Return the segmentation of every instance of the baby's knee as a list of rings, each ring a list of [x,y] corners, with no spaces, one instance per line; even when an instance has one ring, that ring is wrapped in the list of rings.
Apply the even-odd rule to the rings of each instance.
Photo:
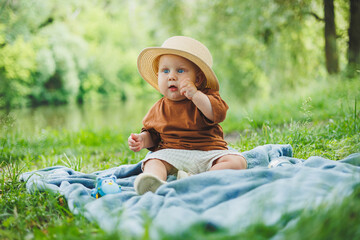
[[[242,156],[238,155],[234,155],[237,159],[237,161],[239,164],[240,169],[247,169],[247,163],[246,159]]]
[[[143,164],[144,168],[146,166],[158,165],[162,165],[161,160],[157,159],[149,159],[143,162]]]
[[[231,165],[233,169],[246,169],[247,167],[247,163],[246,159],[242,156],[238,155],[234,155],[230,154],[223,156],[220,160],[222,161],[229,162]]]
[[[158,159],[153,158],[155,159],[150,159],[144,162],[143,165],[143,169],[148,168],[153,168],[151,167],[158,168],[165,168],[167,173],[170,174],[172,174],[174,171],[174,167],[170,164],[165,161]]]

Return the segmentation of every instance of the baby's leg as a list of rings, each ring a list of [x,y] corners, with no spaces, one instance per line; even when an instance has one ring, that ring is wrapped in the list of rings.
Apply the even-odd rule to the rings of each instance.
[[[150,173],[156,176],[160,179],[164,181],[166,181],[168,174],[169,174],[173,171],[174,167],[170,164],[164,161],[157,159],[149,159],[144,163],[143,170],[144,173]]]
[[[150,159],[145,162],[144,163],[143,169],[143,173],[137,176],[134,183],[134,187],[137,193],[141,195],[149,191],[154,192],[162,185],[166,183],[167,176],[174,168],[173,166],[166,162],[158,159]]]
[[[246,160],[243,156],[237,155],[227,154],[229,155],[225,155],[216,160],[210,170],[210,171],[214,170],[231,169],[245,169],[247,168],[247,164]]]

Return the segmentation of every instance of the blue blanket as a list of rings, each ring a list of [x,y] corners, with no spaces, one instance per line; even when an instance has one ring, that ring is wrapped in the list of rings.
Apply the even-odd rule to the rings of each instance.
[[[336,204],[353,192],[354,186],[360,182],[360,153],[353,154],[340,161],[334,161],[318,157],[311,157],[306,160],[292,158],[292,149],[290,145],[264,145],[243,153],[247,160],[249,169],[245,170],[222,170],[203,173],[179,180],[172,176],[168,177],[168,183],[160,187],[155,194],[150,192],[138,197],[133,187],[134,180],[141,171],[141,163],[121,166],[102,171],[86,174],[61,166],[51,167],[36,171],[22,174],[21,180],[26,182],[27,190],[32,193],[39,191],[48,191],[62,194],[67,200],[69,208],[74,214],[82,214],[91,221],[97,222],[101,228],[110,233],[118,231],[130,236],[137,237],[143,236],[145,227],[149,223],[148,218],[152,219],[149,233],[151,238],[157,238],[160,232],[172,235],[180,234],[195,225],[203,224],[217,228],[226,229],[231,235],[241,232],[252,224],[260,222],[269,225],[277,223],[285,213],[295,219],[301,210],[315,208],[320,204]],[[109,176],[113,174],[117,177],[117,183],[121,185],[123,191],[117,194],[113,194],[97,199],[90,196],[97,176]],[[270,162],[280,159],[289,160],[292,164],[271,168],[267,167]]]

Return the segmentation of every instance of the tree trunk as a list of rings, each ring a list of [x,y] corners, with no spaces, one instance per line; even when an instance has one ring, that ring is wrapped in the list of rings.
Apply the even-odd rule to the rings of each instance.
[[[336,41],[336,31],[335,20],[334,7],[333,0],[324,0],[325,30],[325,47],[326,67],[329,74],[334,74],[339,72],[339,68],[338,57]],[[354,0],[357,1],[359,0]]]
[[[348,32],[349,37],[348,54],[348,66],[349,72],[350,70],[352,74],[355,74],[356,70],[360,70],[360,0],[350,0],[350,22]]]

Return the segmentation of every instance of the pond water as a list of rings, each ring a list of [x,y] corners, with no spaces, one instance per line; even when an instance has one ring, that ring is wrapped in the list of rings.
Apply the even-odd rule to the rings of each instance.
[[[1,116],[8,114],[13,121],[11,128],[14,131],[19,131],[23,134],[32,134],[48,128],[56,129],[60,130],[65,129],[69,131],[77,131],[83,128],[90,128],[96,130],[106,128],[123,129],[129,131],[139,131],[142,125],[142,119],[155,101],[156,100],[140,99],[135,101],[119,102],[112,102],[92,104],[76,105],[44,106],[33,108],[14,109],[6,112],[3,110],[0,111]]]
[[[158,96],[134,99],[124,102],[106,102],[94,104],[47,106],[41,106],[33,108],[29,108],[13,109],[9,111],[0,110],[0,121],[3,116],[9,115],[12,123],[10,128],[6,127],[7,130],[19,133],[24,136],[29,136],[41,133],[44,128],[46,130],[51,129],[71,131],[78,131],[81,129],[88,129],[96,131],[103,129],[114,129],[125,134],[132,132],[140,132],[142,125],[142,119],[153,104],[158,100]],[[229,142],[236,142],[239,138],[239,132],[228,132],[224,138]],[[228,119],[221,123],[222,127],[226,126]],[[236,107],[231,107],[230,103],[229,105],[233,112]],[[4,129],[0,125],[0,132]]]

